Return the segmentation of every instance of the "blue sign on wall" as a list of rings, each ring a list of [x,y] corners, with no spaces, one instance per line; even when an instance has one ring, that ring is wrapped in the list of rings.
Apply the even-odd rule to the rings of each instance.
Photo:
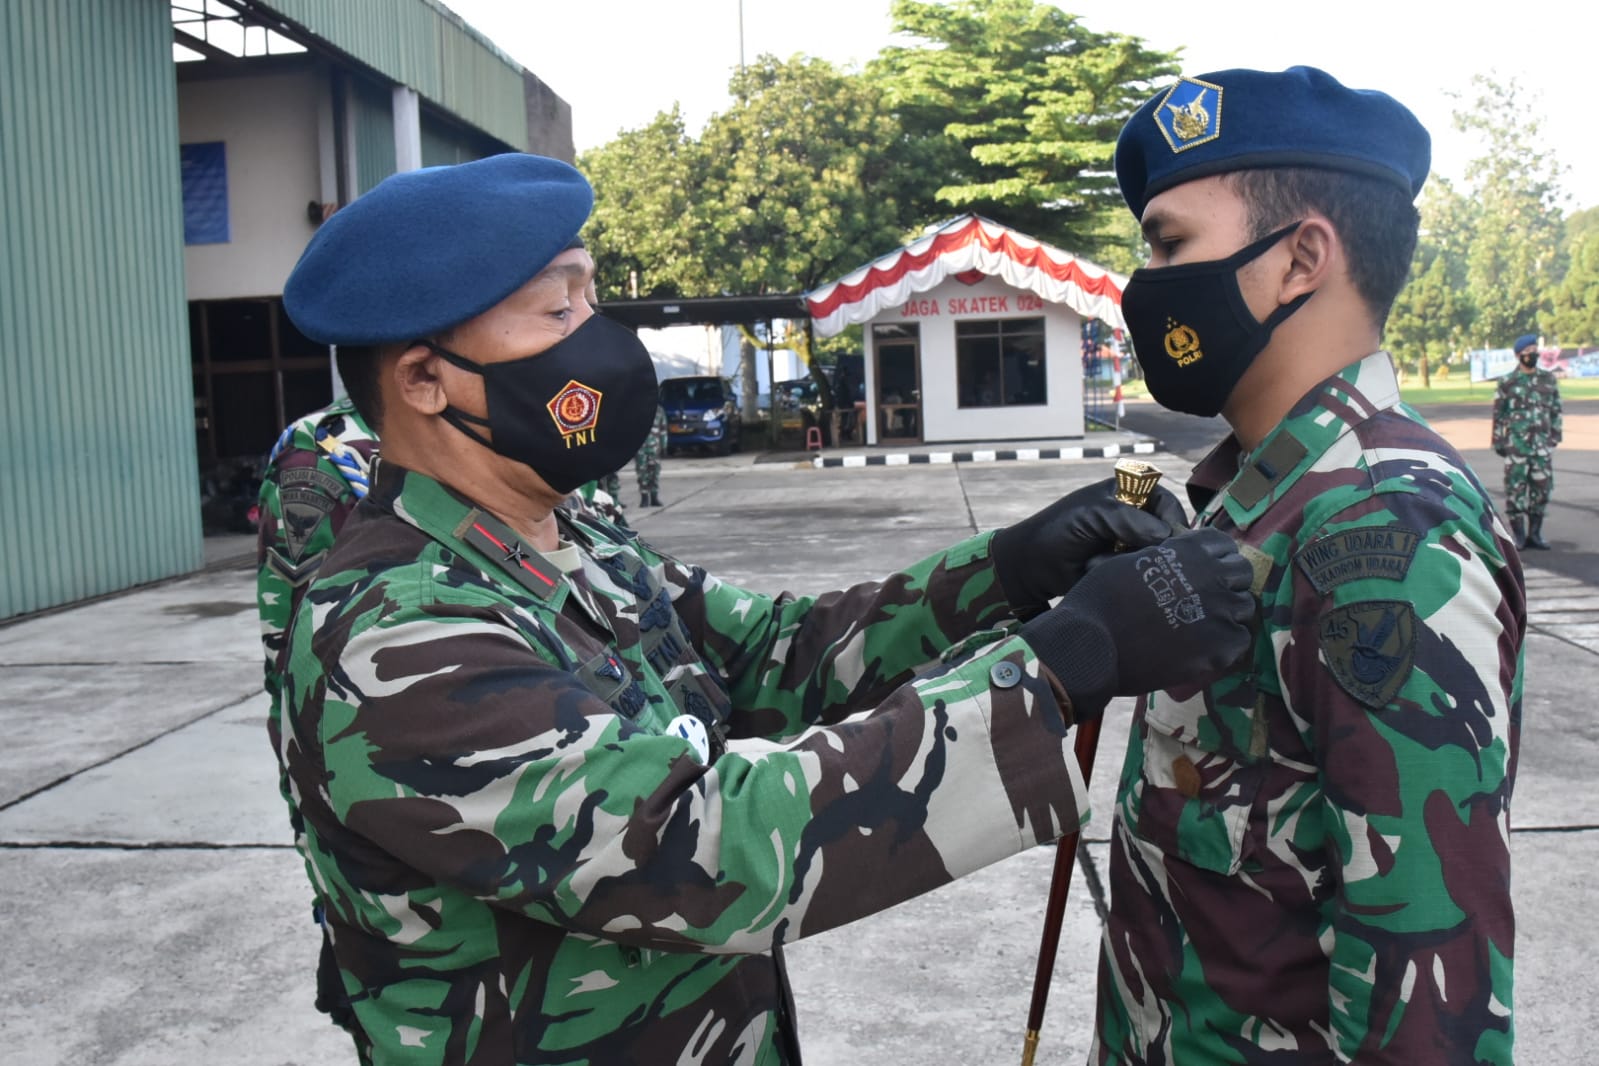
[[[230,241],[228,206],[225,142],[181,144],[181,161],[185,245],[223,243]]]

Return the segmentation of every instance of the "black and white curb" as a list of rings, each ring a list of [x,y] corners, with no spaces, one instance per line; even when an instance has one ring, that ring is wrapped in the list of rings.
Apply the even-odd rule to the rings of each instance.
[[[817,456],[812,459],[812,468],[861,467],[984,462],[1014,460],[1045,460],[1099,458],[1112,458],[1123,455],[1155,453],[1158,442],[1146,441],[1128,445],[1112,444],[1101,446],[1070,446],[1058,448],[1030,448],[914,453],[892,453],[835,457]]]

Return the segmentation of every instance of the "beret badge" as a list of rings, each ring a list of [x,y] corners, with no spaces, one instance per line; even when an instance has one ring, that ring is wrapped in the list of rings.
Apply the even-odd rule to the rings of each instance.
[[[593,442],[602,393],[573,379],[547,404],[547,409],[569,448]]]
[[[1172,86],[1152,115],[1173,152],[1180,152],[1217,139],[1220,134],[1223,90],[1221,86],[1195,78],[1184,77]]]

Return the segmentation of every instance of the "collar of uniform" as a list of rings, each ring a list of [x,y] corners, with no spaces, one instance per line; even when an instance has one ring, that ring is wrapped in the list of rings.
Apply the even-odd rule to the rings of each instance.
[[[531,547],[522,546],[521,539],[510,527],[436,480],[380,459],[377,464],[371,495],[400,518],[459,553],[484,570],[505,577],[558,610],[566,589],[560,569]]]
[[[1194,480],[1201,493],[1217,491],[1225,483],[1221,504],[1239,529],[1247,529],[1339,440],[1356,426],[1400,403],[1399,385],[1389,354],[1381,350],[1351,365],[1307,393],[1249,455],[1242,455],[1237,439],[1230,436],[1196,467]],[[1230,481],[1219,481],[1224,464],[1235,463]]]

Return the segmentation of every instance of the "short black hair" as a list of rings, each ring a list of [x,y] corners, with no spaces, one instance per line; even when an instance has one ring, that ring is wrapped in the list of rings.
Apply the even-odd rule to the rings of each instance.
[[[1380,330],[1407,278],[1417,242],[1420,215],[1409,195],[1392,183],[1353,173],[1315,168],[1287,167],[1239,170],[1224,177],[1246,203],[1253,239],[1258,239],[1315,211],[1328,218],[1346,249],[1351,280],[1371,312],[1375,324]]]
[[[381,423],[383,411],[380,387],[381,349],[375,346],[359,345],[338,345],[335,350],[336,367],[347,394],[356,411],[371,430],[381,436]]]

